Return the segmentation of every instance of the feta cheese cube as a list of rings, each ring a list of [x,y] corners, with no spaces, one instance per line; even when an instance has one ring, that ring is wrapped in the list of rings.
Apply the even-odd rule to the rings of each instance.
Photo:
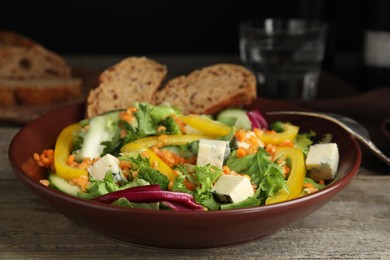
[[[219,168],[222,168],[226,150],[227,150],[228,146],[228,142],[226,141],[216,140],[200,139],[199,142],[198,152],[197,159],[197,165],[202,166],[206,166],[204,165],[210,164]]]
[[[245,200],[249,197],[254,195],[254,191],[249,179],[247,177],[238,175],[227,175],[223,174],[217,181],[212,188],[211,192],[215,192],[220,195],[227,197],[227,201],[235,203]]]
[[[111,170],[112,173],[115,181],[118,182],[125,180],[125,178],[119,165],[119,160],[114,156],[110,154],[106,154],[106,155],[102,157],[89,167],[88,166],[88,171],[91,176],[96,179],[103,180],[107,172],[107,171]]]
[[[337,172],[339,160],[339,153],[338,148],[336,143],[327,143],[325,144],[318,144],[310,146],[308,154],[306,160],[306,167],[308,171],[309,177],[316,181],[323,180],[329,180],[334,178]]]

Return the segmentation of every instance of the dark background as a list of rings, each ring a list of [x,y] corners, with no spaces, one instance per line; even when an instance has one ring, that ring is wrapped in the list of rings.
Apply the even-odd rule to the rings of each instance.
[[[291,17],[327,20],[330,27],[324,67],[352,84],[356,83],[362,47],[362,38],[371,1],[359,0],[355,1],[311,0],[279,0],[261,1],[257,0],[225,1],[121,1],[114,0],[98,1],[77,1],[71,0],[45,1],[0,0],[0,28],[17,31],[36,40],[48,48],[61,54],[120,54],[137,55],[160,54],[196,54],[219,53],[238,54],[238,23],[244,19],[274,17]]]

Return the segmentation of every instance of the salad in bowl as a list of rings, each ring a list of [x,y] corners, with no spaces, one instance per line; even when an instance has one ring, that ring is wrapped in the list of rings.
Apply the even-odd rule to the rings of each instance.
[[[258,110],[226,109],[215,116],[203,115],[183,115],[179,109],[166,104],[157,106],[146,103],[136,103],[127,109],[112,111],[68,125],[58,135],[54,147],[36,152],[33,156],[36,163],[48,171],[47,177],[40,180],[41,184],[79,198],[125,207],[156,210],[185,211],[211,211],[244,208],[278,203],[298,198],[322,189],[336,178],[339,159],[338,145],[332,141],[332,135],[318,136],[313,131],[301,132],[299,126],[283,121],[267,122]]]

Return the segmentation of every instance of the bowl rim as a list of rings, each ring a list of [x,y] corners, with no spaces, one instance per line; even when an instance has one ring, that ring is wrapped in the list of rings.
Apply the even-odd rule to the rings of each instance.
[[[9,146],[8,153],[9,160],[14,172],[18,179],[27,184],[44,193],[52,195],[59,199],[69,202],[84,206],[96,208],[103,210],[115,211],[125,213],[132,213],[151,212],[158,215],[192,215],[199,216],[214,215],[247,214],[269,210],[277,210],[289,206],[306,202],[315,198],[325,196],[336,189],[340,191],[351,182],[353,178],[357,173],[361,163],[362,157],[362,153],[360,147],[356,138],[351,135],[348,135],[353,147],[354,155],[356,159],[350,168],[346,171],[345,175],[339,178],[335,181],[324,188],[316,192],[297,198],[291,200],[273,204],[243,208],[224,210],[196,211],[181,211],[159,210],[154,210],[122,207],[91,200],[87,200],[73,196],[43,185],[26,174],[20,165],[15,162],[13,156],[15,148],[16,150],[15,144],[18,137],[28,130],[28,128],[39,123],[47,118],[60,111],[73,108],[84,103],[77,103],[55,109],[32,121],[20,129],[13,137]],[[29,188],[35,192],[30,186]],[[332,195],[336,195],[337,192]]]

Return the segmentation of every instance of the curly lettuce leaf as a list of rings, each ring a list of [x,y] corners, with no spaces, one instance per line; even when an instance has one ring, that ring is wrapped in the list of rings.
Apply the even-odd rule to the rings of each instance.
[[[180,128],[175,121],[170,115],[174,114],[179,116],[180,111],[171,106],[166,105],[154,106],[148,103],[134,103],[137,110],[134,114],[136,120],[136,124],[129,124],[128,122],[121,120],[121,127],[127,131],[127,134],[124,140],[123,144],[142,138],[152,135],[162,134],[161,133],[156,130],[161,126],[165,126],[166,130],[162,132],[169,134],[181,134]]]
[[[193,195],[196,202],[200,204],[209,209],[219,209],[219,204],[215,201],[213,195],[212,197],[211,189],[214,183],[222,173],[222,170],[209,164],[205,166],[194,166],[194,170],[196,174],[195,180],[196,188]]]
[[[120,190],[129,188],[139,186],[149,185],[150,183],[142,179],[136,179],[122,186],[120,186],[116,183],[114,178],[111,172],[109,170],[102,181],[94,178],[89,179],[90,184],[86,192],[78,192],[77,196],[84,199],[92,199],[99,196],[104,195],[108,193],[113,192]]]
[[[307,156],[309,149],[309,148],[313,143],[312,138],[316,136],[316,133],[313,131],[308,131],[310,132],[303,133],[299,133],[296,137],[294,141],[294,147],[298,148],[299,149],[303,152],[305,156]]]
[[[191,168],[190,172],[185,166],[181,165],[177,166],[178,173],[178,177],[174,181],[172,190],[175,191],[185,192],[190,194],[194,196],[195,201],[210,210],[216,210],[220,208],[220,204],[216,202],[211,192],[211,189],[214,183],[222,173],[222,170],[216,167],[209,164],[205,166],[195,166]],[[187,189],[184,183],[186,181],[194,184],[195,188],[191,191]]]
[[[137,139],[145,137],[149,135],[155,135],[156,133],[157,125],[155,121],[151,115],[151,111],[155,108],[151,105],[146,103],[145,104],[139,103],[137,106],[138,109],[134,114],[138,122],[137,133]]]
[[[178,176],[175,179],[173,183],[172,190],[172,191],[183,192],[191,194],[193,193],[187,189],[184,183],[186,179],[186,177],[183,171],[177,171]]]
[[[269,159],[269,155],[263,148],[259,148],[256,154],[252,154],[239,158],[237,156],[236,151],[231,155],[227,161],[227,165],[230,169],[240,173],[248,174],[251,178],[251,182],[257,186],[257,198],[266,198],[273,195],[281,188],[285,188],[286,184],[283,174],[283,169]]]

